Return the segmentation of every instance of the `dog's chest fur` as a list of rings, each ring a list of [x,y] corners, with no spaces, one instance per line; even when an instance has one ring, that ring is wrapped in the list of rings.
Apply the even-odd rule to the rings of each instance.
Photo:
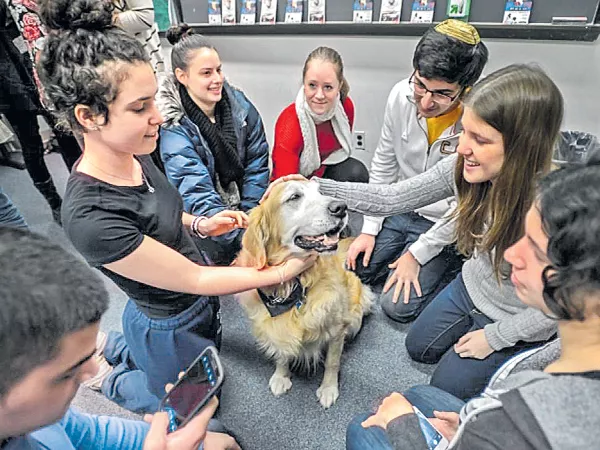
[[[290,311],[272,318],[255,290],[242,294],[241,300],[252,322],[254,334],[260,347],[269,357],[311,361],[318,358],[323,347],[333,338],[345,332],[350,306],[350,293],[346,273],[338,269],[339,260],[333,256],[321,256],[317,264],[301,275],[300,280],[306,288],[306,295],[301,308],[293,307]]]

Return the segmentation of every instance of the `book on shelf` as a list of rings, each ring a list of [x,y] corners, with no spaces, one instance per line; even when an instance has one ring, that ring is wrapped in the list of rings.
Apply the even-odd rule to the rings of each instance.
[[[325,23],[325,0],[308,0],[308,22],[313,23]]]
[[[372,23],[373,7],[373,0],[354,0],[353,7],[353,23]]]
[[[240,24],[256,24],[256,0],[242,0],[240,15]]]
[[[411,19],[411,23],[431,23],[433,22],[435,6],[435,1],[429,0],[415,0],[412,6]]]
[[[449,0],[447,8],[447,18],[453,18],[467,20],[470,13],[471,0]]]
[[[259,22],[262,24],[272,24],[276,23],[277,0],[261,0],[260,18]]]
[[[235,0],[223,0],[222,5],[222,25],[232,25],[236,23],[236,9]]]
[[[533,3],[532,1],[516,0],[508,0],[505,5],[505,9],[503,21],[504,24],[528,24],[530,19],[531,11]]]
[[[285,23],[298,23],[302,22],[303,10],[303,0],[287,0],[285,16]]]
[[[399,23],[400,19],[402,4],[402,0],[382,0],[380,15],[379,21],[389,23]]]
[[[208,0],[208,23],[211,25],[221,25],[222,23],[221,0]]]

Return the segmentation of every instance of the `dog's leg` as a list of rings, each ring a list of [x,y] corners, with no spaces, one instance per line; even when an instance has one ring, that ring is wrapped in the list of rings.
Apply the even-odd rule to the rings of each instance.
[[[286,360],[276,360],[276,369],[269,382],[270,389],[275,396],[279,396],[285,393],[291,389],[292,385],[288,363]]]
[[[321,404],[324,408],[328,408],[333,405],[339,396],[338,383],[338,378],[342,353],[344,342],[345,334],[342,332],[329,343],[325,365],[325,371],[323,380],[317,392],[317,396]]]

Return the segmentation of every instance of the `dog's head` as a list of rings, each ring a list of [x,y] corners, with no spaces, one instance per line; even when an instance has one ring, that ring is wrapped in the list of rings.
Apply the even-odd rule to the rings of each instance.
[[[291,255],[301,256],[313,251],[323,253],[337,251],[340,232],[348,223],[347,207],[345,203],[320,194],[316,183],[296,181],[289,181],[276,187],[267,199],[260,205],[251,211],[249,225],[243,238],[241,259],[243,264],[262,267],[268,264],[279,264]]]

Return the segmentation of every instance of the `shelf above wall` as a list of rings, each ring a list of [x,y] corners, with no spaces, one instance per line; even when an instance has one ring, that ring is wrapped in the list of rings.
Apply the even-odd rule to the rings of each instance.
[[[288,23],[241,25],[226,25],[190,24],[196,32],[207,35],[231,35],[235,36],[252,35],[330,35],[375,36],[421,36],[432,24],[423,24],[403,23],[397,24],[375,23],[328,22],[324,24],[304,23],[294,24]],[[518,39],[533,40],[583,41],[590,42],[596,41],[600,33],[600,24],[570,25],[537,24],[519,25],[506,25],[494,23],[472,23],[479,31],[482,38]]]

